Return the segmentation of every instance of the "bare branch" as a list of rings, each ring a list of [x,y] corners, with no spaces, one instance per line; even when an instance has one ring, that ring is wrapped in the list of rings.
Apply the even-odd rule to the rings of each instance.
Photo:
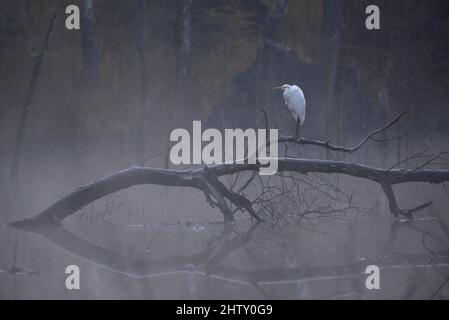
[[[389,205],[390,212],[395,216],[397,216],[401,215],[406,217],[410,219],[413,219],[412,214],[419,211],[424,209],[432,205],[432,202],[427,202],[423,204],[412,209],[401,209],[398,207],[395,195],[391,185],[386,183],[381,183],[381,186],[387,198]]]
[[[399,121],[403,117],[404,113],[401,113],[391,121],[386,124],[380,128],[372,131],[356,145],[352,147],[345,147],[332,144],[329,140],[327,141],[312,140],[303,138],[298,139],[292,136],[279,136],[278,143],[293,143],[301,145],[312,145],[320,147],[333,151],[348,153],[353,153],[359,150],[368,140],[372,140],[374,136],[386,130]],[[266,124],[268,123],[266,120]]]

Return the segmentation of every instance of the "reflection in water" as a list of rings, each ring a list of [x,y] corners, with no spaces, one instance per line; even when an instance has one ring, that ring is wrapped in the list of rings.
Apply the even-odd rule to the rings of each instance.
[[[197,221],[179,222],[172,224],[148,225],[136,223],[121,226],[109,221],[103,225],[94,224],[89,227],[85,224],[51,225],[28,230],[40,235],[64,251],[91,264],[132,279],[172,277],[176,275],[195,275],[200,277],[189,280],[199,282],[209,279],[215,279],[231,285],[250,287],[252,291],[248,297],[281,298],[316,298],[355,299],[364,298],[371,293],[364,288],[365,270],[368,265],[377,264],[382,271],[384,279],[394,278],[398,271],[403,271],[420,274],[441,273],[449,267],[449,253],[443,250],[427,252],[394,253],[395,243],[401,231],[417,229],[410,221],[391,224],[391,228],[387,228],[388,221],[383,223],[371,218],[363,222],[372,225],[374,233],[385,232],[385,251],[376,251],[377,245],[366,243],[363,252],[372,251],[373,255],[355,258],[342,255],[343,250],[339,247],[348,245],[347,240],[341,241],[338,236],[348,230],[346,222],[319,220],[301,224],[264,222],[256,223],[243,219],[234,224],[217,224],[217,222]],[[101,228],[107,229],[107,234],[132,230],[140,230],[149,241],[127,237],[131,244],[144,244],[144,250],[128,250],[129,255],[107,247],[112,245],[108,239],[103,246],[86,239],[100,233]],[[40,275],[33,270],[13,266],[7,273]],[[197,295],[195,285],[190,284],[189,293],[193,297]],[[320,244],[320,252],[312,250],[318,240]],[[364,244],[363,235],[357,235],[358,243]],[[198,236],[202,237],[199,245],[194,241]],[[418,222],[432,224],[433,219]],[[384,288],[392,285],[383,280]],[[405,286],[399,281],[392,286]],[[428,242],[435,246],[434,237]],[[170,237],[179,239],[169,241]],[[329,244],[327,250],[323,243]],[[433,284],[427,289],[432,291]]]
[[[38,275],[41,273],[38,271],[28,267],[23,267],[17,266],[17,260],[18,240],[17,235],[14,231],[14,243],[12,257],[12,263],[10,268],[4,269],[0,268],[0,273],[6,273],[12,275]]]

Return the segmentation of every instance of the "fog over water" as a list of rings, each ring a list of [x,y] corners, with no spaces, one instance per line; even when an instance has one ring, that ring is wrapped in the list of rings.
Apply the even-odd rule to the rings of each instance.
[[[207,0],[133,1],[101,0],[55,1],[0,0],[0,299],[448,299],[449,285],[443,285],[449,276],[449,179],[436,179],[439,173],[449,175],[449,124],[448,1],[378,1],[382,18],[380,30],[367,31],[365,25],[367,1],[265,0],[243,1]],[[270,89],[286,83],[302,87],[307,103],[307,116],[301,131],[302,145],[290,142],[279,144],[280,166],[303,166],[301,170],[283,170],[272,176],[262,176],[252,170],[222,174],[199,165],[174,165],[169,159],[171,131],[180,127],[191,132],[193,121],[201,121],[202,129],[264,129],[266,125],[261,108],[267,113],[268,126],[284,136],[294,136],[296,124],[284,102],[281,92]],[[16,229],[8,223],[34,217],[76,189],[82,195],[60,206],[61,222],[53,219]],[[366,141],[356,152],[337,152],[325,147],[328,141],[337,146],[354,147],[373,130],[381,127],[402,113],[402,118]],[[71,3],[81,7],[81,30],[65,29],[65,7]],[[367,289],[365,268],[371,264],[380,267],[380,290]],[[71,264],[80,269],[80,290],[67,290],[65,270]],[[125,175],[130,167],[162,169],[155,185],[146,183],[150,173]],[[357,171],[358,166],[385,169],[381,178]],[[118,184],[117,171],[132,186],[115,192],[107,192]],[[93,183],[109,175],[111,180],[89,194]],[[393,202],[382,186],[392,187],[399,215],[394,213]],[[257,222],[246,205],[245,198],[262,222]],[[234,214],[234,222],[225,221],[227,208]],[[197,169],[200,174],[166,170]],[[413,176],[418,178],[404,183],[391,182]],[[88,203],[78,210],[76,201]],[[298,164],[287,163],[293,158],[300,159]],[[96,198],[98,189],[106,195]]]

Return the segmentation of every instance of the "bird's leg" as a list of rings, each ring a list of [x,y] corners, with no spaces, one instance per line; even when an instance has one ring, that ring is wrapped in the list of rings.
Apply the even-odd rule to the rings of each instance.
[[[300,118],[298,117],[296,125],[295,138],[295,140],[298,140],[300,136],[299,137],[300,133]]]

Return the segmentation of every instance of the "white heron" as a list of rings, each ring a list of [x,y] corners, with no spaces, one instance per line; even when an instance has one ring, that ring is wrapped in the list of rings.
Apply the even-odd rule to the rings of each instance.
[[[296,125],[295,138],[297,139],[299,138],[300,128],[303,124],[305,120],[306,110],[306,103],[304,95],[302,89],[295,85],[284,84],[283,86],[273,88],[273,90],[283,90],[283,96],[286,104],[288,108],[291,112],[296,121]]]

